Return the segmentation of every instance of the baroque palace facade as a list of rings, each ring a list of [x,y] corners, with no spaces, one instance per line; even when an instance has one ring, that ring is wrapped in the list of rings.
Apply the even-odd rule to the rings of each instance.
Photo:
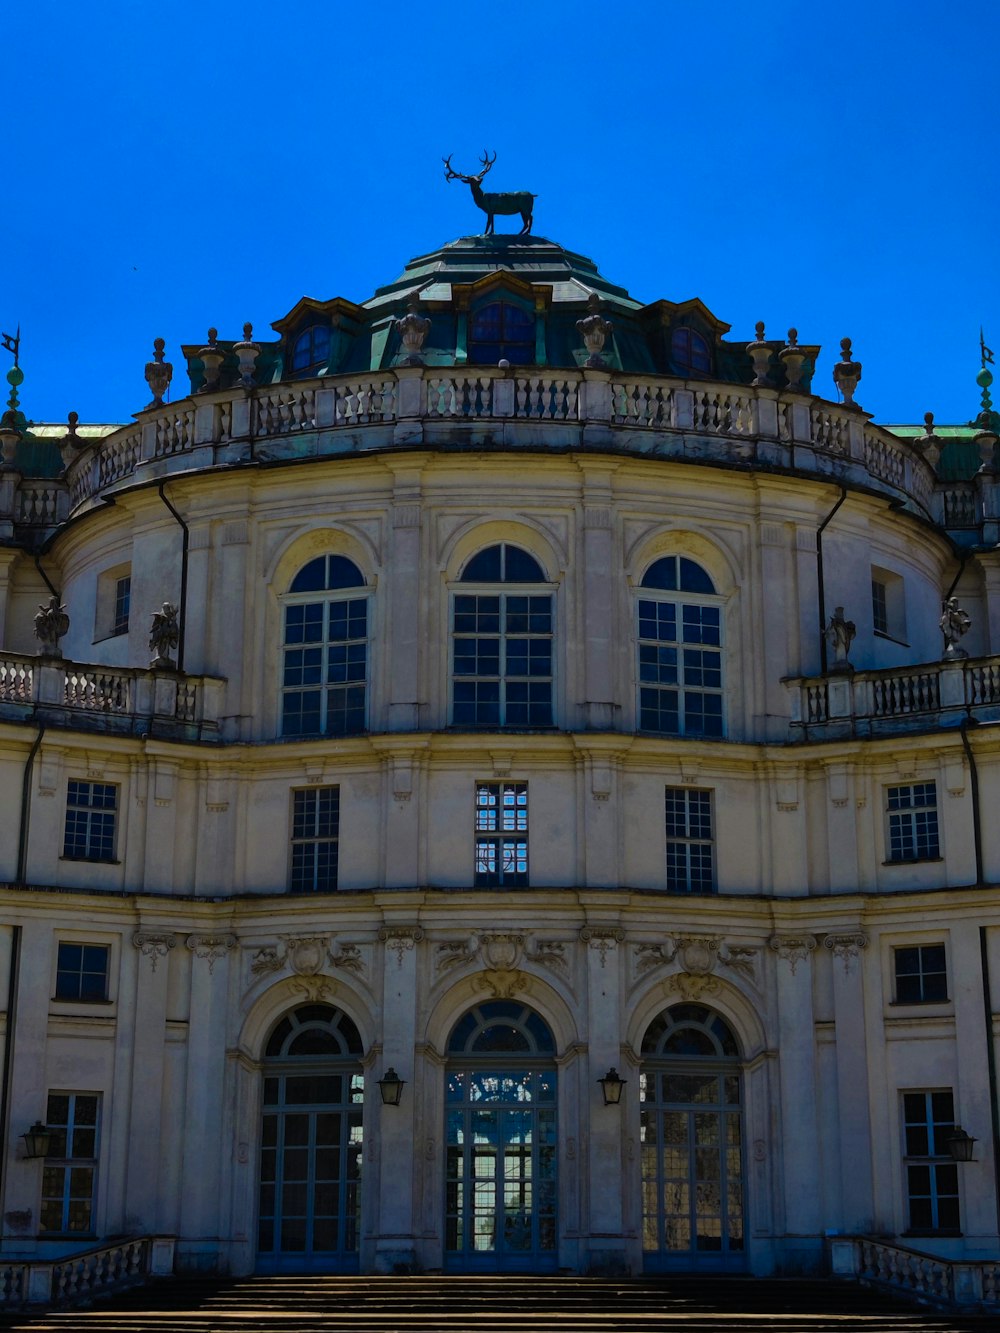
[[[18,400],[19,369],[0,429],[0,783],[0,1003],[4,1004],[2,1259],[60,1257],[119,1236],[175,1235],[179,1267],[204,1271],[822,1271],[830,1237],[871,1236],[957,1260],[997,1255],[996,997],[1000,988],[1000,632],[999,481],[988,372],[974,427],[879,427],[853,400],[861,370],[846,345],[829,392],[813,381],[819,348],[795,340],[739,339],[699,301],[639,303],[578,255],[532,235],[467,237],[415,261],[367,302],[302,300],[274,326],[276,337],[186,345],[172,386],[161,343],[146,372],[154,401],[125,426],[30,426]]]

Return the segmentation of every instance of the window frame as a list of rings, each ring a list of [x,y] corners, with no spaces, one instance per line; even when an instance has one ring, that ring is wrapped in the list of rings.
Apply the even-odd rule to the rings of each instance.
[[[958,1122],[955,1112],[953,1088],[900,1088],[899,1097],[902,1156],[902,1181],[907,1225],[903,1235],[927,1235],[958,1236],[962,1234],[962,1200],[958,1165],[945,1148],[947,1128],[953,1130]],[[926,1200],[929,1205],[931,1225],[914,1220],[913,1209],[915,1200]],[[954,1200],[954,1225],[941,1225],[941,1205],[943,1200]],[[950,1104],[950,1117],[936,1118],[933,1098],[948,1097]],[[908,1100],[923,1097],[924,1110],[922,1119],[911,1118]],[[926,1132],[927,1152],[910,1151],[919,1143],[920,1131]],[[927,1170],[927,1189],[914,1189],[920,1177],[915,1173]],[[940,1188],[950,1183],[954,1188]]]
[[[688,324],[676,324],[670,330],[669,354],[671,366],[682,373],[683,378],[695,378],[710,379],[713,374],[714,360],[712,344],[698,328]],[[704,346],[708,366],[703,370],[695,366],[693,354],[696,339]],[[678,335],[685,335],[687,340],[686,356],[682,356],[676,345]]]
[[[288,873],[287,878],[289,894],[303,895],[323,893],[335,893],[339,887],[339,860],[341,785],[337,783],[290,788]],[[297,807],[300,797],[315,795],[318,808],[320,793],[334,793],[335,808],[334,812],[335,832],[326,836],[316,832],[309,836],[296,836]],[[296,847],[313,847],[313,861],[312,886],[296,882]],[[332,848],[332,883],[319,884],[320,871],[318,862],[321,847]],[[318,821],[320,812],[317,808],[312,813],[314,826]]]
[[[946,941],[939,939],[928,941],[903,941],[891,945],[892,980],[892,1005],[897,1006],[911,1006],[946,1005],[950,1003],[949,984],[950,971]],[[919,994],[916,998],[900,997],[900,980],[916,977]],[[926,977],[943,977],[944,995],[925,995],[925,981]],[[913,972],[900,972],[900,955],[906,952],[917,952],[917,970]],[[930,950],[940,950],[942,956],[942,966],[938,968],[925,967],[923,953]]]
[[[716,586],[716,578],[704,564],[683,553],[675,552],[657,556],[649,561],[634,588],[634,611],[635,731],[648,736],[666,736],[711,741],[726,740],[729,733],[729,725],[726,618],[727,598],[716,590],[712,593],[644,587],[642,582],[661,559],[687,560],[694,565]],[[683,637],[646,639],[641,633],[643,617],[641,607],[643,602],[650,602],[657,606],[668,605],[675,607],[675,635],[682,636],[684,632],[684,607],[718,611],[718,646],[684,642]],[[655,691],[659,697],[671,688],[676,691],[678,726],[676,731],[643,727],[643,690]],[[699,647],[718,652],[720,687],[688,686],[684,678],[687,667],[684,657],[685,648],[694,649]],[[719,734],[688,730],[688,711],[685,704],[686,694],[720,698]],[[644,644],[655,645],[657,651],[672,648],[676,653],[676,682],[674,686],[653,681],[642,681]],[[657,628],[660,617],[657,611]]]
[[[127,637],[130,627],[132,567],[130,561],[123,561],[101,571],[97,577],[93,644],[109,639]],[[129,614],[122,621],[118,614],[118,590],[124,579],[129,581]]]
[[[67,784],[63,826],[63,845],[60,859],[67,861],[106,864],[118,864],[117,850],[119,834],[119,814],[121,806],[121,784],[88,778],[68,778]],[[85,787],[92,789],[98,787],[114,792],[114,803],[111,807],[86,804],[70,799],[79,793],[73,790]],[[85,832],[82,840],[87,850],[81,853],[69,849],[71,812],[87,815],[83,820],[74,819],[74,823],[83,823]],[[109,854],[94,855],[93,847],[103,838],[101,834],[94,835],[95,825],[99,830],[101,819],[109,815],[111,823],[110,848]]]
[[[905,578],[897,572],[874,564],[871,566],[872,610],[873,635],[877,639],[887,640],[908,647],[906,616]]]
[[[310,372],[315,372],[329,364],[332,348],[332,336],[333,330],[330,324],[319,321],[300,328],[289,342],[287,373],[290,377],[310,378]],[[309,350],[311,359],[300,366],[296,366],[295,361],[299,346],[307,337],[309,341]],[[326,337],[326,350],[323,356],[317,357],[315,350],[315,343],[317,332],[322,332]]]
[[[474,787],[474,839],[473,888],[530,888],[528,782],[523,780],[490,779],[476,781]],[[481,848],[493,847],[492,869],[480,869],[488,864],[481,855]],[[511,806],[513,821],[509,825],[505,821],[508,809],[506,794],[509,789],[515,795]],[[497,813],[493,828],[483,824],[484,814],[492,809]],[[508,847],[513,848],[513,868],[507,871]],[[481,792],[496,798],[492,806],[481,800]]]
[[[717,865],[716,844],[715,789],[680,785],[667,784],[664,789],[666,888],[670,893],[702,896],[717,892]],[[693,836],[690,831],[694,817],[691,807],[691,796],[704,797],[707,810],[709,836]],[[684,795],[684,817],[687,834],[670,836],[670,799],[679,795]],[[708,848],[708,885],[694,885],[693,848]],[[671,883],[671,847],[685,849],[685,884]]]
[[[541,315],[537,310],[527,308],[526,304],[505,294],[496,296],[475,305],[468,313],[467,352],[467,363],[471,366],[496,366],[500,360],[505,359],[513,366],[528,367],[536,365],[537,342],[538,334],[537,323]],[[499,327],[499,336],[496,340],[478,339],[474,338],[475,321],[494,305],[500,308]],[[530,323],[530,336],[522,339],[506,337],[506,309],[514,309]],[[478,347],[487,347],[497,350],[496,357],[480,358],[474,350]],[[510,355],[510,350],[526,349],[528,356],[527,361]]]
[[[56,943],[56,965],[52,998],[55,1002],[75,1004],[108,1004],[110,996],[111,964],[111,944],[103,942],[68,938],[59,938]],[[103,972],[85,968],[86,954],[87,949],[103,951]],[[84,989],[84,977],[103,975],[101,994],[87,995],[82,993]],[[80,969],[63,966],[63,950],[81,949]],[[79,976],[79,984],[76,993],[60,993],[60,977]]]
[[[915,779],[905,783],[887,784],[883,790],[885,853],[884,865],[889,866],[919,864],[942,860],[940,807],[937,796],[937,784],[935,779]],[[914,804],[892,808],[893,793],[919,789],[933,788],[933,803]],[[933,833],[925,835],[933,840],[924,853],[920,851],[921,832],[920,817],[933,813]],[[905,829],[910,830],[904,846],[912,848],[912,854],[893,855],[895,832],[900,831],[900,846],[904,845]]]
[[[74,1238],[91,1237],[99,1234],[96,1219],[100,1162],[103,1096],[100,1091],[48,1089],[46,1106],[46,1125],[50,1130],[66,1131],[65,1148],[75,1148],[77,1132],[89,1132],[90,1125],[77,1125],[77,1098],[94,1098],[93,1154],[78,1154],[72,1152],[57,1154],[50,1151],[55,1144],[50,1138],[50,1150],[45,1157],[40,1185],[39,1235],[43,1238],[70,1237]],[[87,1229],[73,1228],[68,1224],[73,1203],[85,1197],[82,1193],[74,1195],[74,1171],[89,1170],[91,1185],[87,1200],[89,1208]],[[60,1202],[60,1227],[45,1227],[46,1202]],[[69,1098],[65,1127],[52,1114],[52,1100],[61,1097]],[[62,1172],[61,1189],[57,1192],[52,1188],[54,1172]]]

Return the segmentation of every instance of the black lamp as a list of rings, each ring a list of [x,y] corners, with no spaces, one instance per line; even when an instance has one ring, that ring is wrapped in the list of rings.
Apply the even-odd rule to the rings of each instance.
[[[37,1119],[33,1126],[21,1136],[25,1145],[25,1157],[31,1159],[44,1158],[48,1155],[51,1139],[51,1131]]]
[[[390,1066],[385,1072],[382,1078],[378,1080],[382,1104],[389,1106],[400,1106],[402,1091],[405,1084],[405,1080],[400,1079],[394,1068]]]
[[[950,1156],[957,1162],[967,1162],[974,1161],[973,1152],[976,1139],[968,1134],[960,1125],[955,1125],[954,1129],[945,1142],[945,1146]]]
[[[601,1085],[605,1105],[619,1105],[626,1080],[622,1080],[618,1074],[616,1069],[613,1065],[606,1074],[597,1081]]]

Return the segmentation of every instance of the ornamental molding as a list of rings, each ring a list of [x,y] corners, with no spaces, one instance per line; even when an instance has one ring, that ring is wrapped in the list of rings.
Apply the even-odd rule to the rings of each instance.
[[[140,950],[141,955],[149,958],[152,972],[156,971],[159,959],[167,957],[170,951],[177,946],[177,936],[169,932],[138,932],[133,935],[133,945]]]
[[[860,956],[861,951],[867,947],[869,942],[868,936],[860,931],[835,934],[827,934],[823,942],[824,947],[832,952],[834,957],[843,960],[845,974],[849,974],[851,970],[851,962]]]
[[[586,926],[581,929],[579,937],[582,943],[589,944],[589,948],[598,951],[600,955],[600,965],[603,969],[606,965],[608,953],[614,951],[625,939],[625,932],[622,928],[608,927],[596,927]]]
[[[401,970],[405,954],[413,950],[416,944],[425,938],[423,930],[417,926],[390,926],[381,928],[378,933],[379,940],[385,944],[387,952],[395,952],[397,960],[397,965]]]
[[[817,946],[817,940],[812,934],[776,934],[768,940],[769,948],[777,954],[779,958],[787,962],[794,976],[798,963],[808,958]]]
[[[435,971],[444,973],[463,966],[481,963],[483,971],[472,983],[478,989],[491,988],[497,996],[508,997],[517,991],[527,991],[530,977],[520,970],[520,963],[526,962],[564,972],[568,969],[564,941],[549,939],[533,941],[527,931],[517,932],[475,933],[461,940],[440,942],[436,947]]]
[[[255,976],[271,974],[288,967],[299,977],[310,977],[318,975],[326,965],[360,974],[366,971],[363,956],[359,945],[348,943],[332,946],[331,942],[337,937],[332,934],[304,936],[280,935],[278,946],[269,945],[256,949],[250,964],[250,971]]]
[[[237,938],[234,934],[228,933],[223,935],[207,934],[193,934],[188,936],[186,942],[187,948],[193,952],[197,958],[207,961],[210,976],[214,970],[215,963],[226,956],[229,951],[237,946]]]
[[[729,945],[722,936],[673,936],[661,943],[637,943],[633,950],[638,973],[643,973],[651,969],[678,963],[681,972],[666,983],[669,989],[680,990],[690,999],[696,994],[716,991],[719,983],[710,981],[719,963],[751,981],[756,982],[756,964],[759,950],[745,946]]]

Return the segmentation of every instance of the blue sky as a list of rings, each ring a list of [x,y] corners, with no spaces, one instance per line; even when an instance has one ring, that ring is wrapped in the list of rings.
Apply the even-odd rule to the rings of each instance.
[[[410,258],[483,225],[465,187],[443,180],[443,154],[467,171],[486,145],[497,154],[492,187],[535,191],[535,231],[594,258],[605,275],[644,301],[698,296],[748,342],[758,318],[775,338],[796,324],[802,341],[824,344],[816,386],[833,398],[831,370],[845,334],[865,369],[856,399],[882,422],[918,421],[931,409],[940,423],[969,420],[978,409],[979,325],[1000,354],[996,60],[1000,4],[875,0],[865,5],[646,2],[408,3],[162,4],[36,0],[3,13],[4,196],[0,330],[22,325],[23,408],[35,420],[123,421],[149,401],[142,369],[158,334],[177,365],[180,343],[202,341],[210,324],[232,339],[248,318],[260,337],[304,295],[363,300]]]

